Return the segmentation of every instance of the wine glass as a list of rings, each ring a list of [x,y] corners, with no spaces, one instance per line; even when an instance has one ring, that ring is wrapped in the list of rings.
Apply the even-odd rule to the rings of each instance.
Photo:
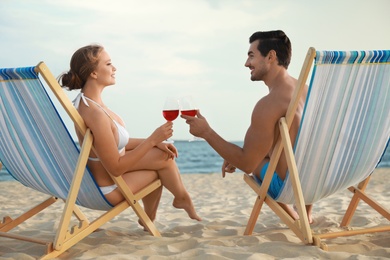
[[[164,104],[162,113],[164,118],[168,121],[172,121],[176,119],[178,117],[179,113],[179,106],[178,99],[173,97],[167,97]],[[168,139],[163,142],[167,143],[171,143],[175,142],[171,139]]]
[[[179,101],[180,107],[180,111],[182,115],[192,116],[192,117],[196,116],[197,112],[197,108],[193,99],[192,96],[183,96],[185,97],[181,97]],[[202,140],[202,138],[197,137],[193,136],[189,141],[191,142],[192,141]]]

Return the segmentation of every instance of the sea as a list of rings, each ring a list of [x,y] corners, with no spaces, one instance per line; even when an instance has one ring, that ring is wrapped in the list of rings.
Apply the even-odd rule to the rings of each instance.
[[[179,155],[176,161],[180,171],[183,174],[187,174],[200,173],[204,174],[215,173],[220,173],[223,160],[210,146],[207,142],[202,140],[200,141],[175,141],[174,145],[178,148]],[[378,167],[390,167],[390,146],[389,144],[386,150]],[[14,180],[8,173],[7,170],[3,167],[0,172],[0,181]],[[235,144],[242,147],[243,143],[242,141],[236,141]]]

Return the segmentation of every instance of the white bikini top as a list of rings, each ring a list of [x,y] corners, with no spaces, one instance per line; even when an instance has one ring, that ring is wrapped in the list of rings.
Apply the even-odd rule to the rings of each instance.
[[[89,105],[87,101],[88,100],[95,104],[104,111],[109,118],[113,121],[117,128],[118,132],[118,149],[119,153],[123,151],[123,150],[127,144],[129,139],[129,134],[125,127],[123,126],[110,116],[110,114],[100,105],[96,102],[89,98],[85,96],[83,92],[80,92],[77,96],[73,101],[73,104],[77,110],[79,106],[81,99],[85,105],[89,107]],[[98,158],[90,158],[90,160],[98,161]]]

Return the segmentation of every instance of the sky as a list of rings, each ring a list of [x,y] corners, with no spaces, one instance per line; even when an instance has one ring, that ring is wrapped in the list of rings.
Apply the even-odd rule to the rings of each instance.
[[[191,95],[213,129],[228,141],[242,141],[250,122],[252,110],[257,101],[268,93],[268,89],[263,82],[251,82],[249,69],[244,66],[247,56],[250,35],[256,31],[283,30],[289,37],[292,43],[293,54],[289,70],[290,75],[298,78],[308,47],[314,47],[318,50],[348,50],[389,49],[390,1],[386,0],[310,0],[274,0],[163,0],[136,1],[132,0],[28,0],[0,0],[0,68],[34,66],[42,60],[46,63],[55,77],[68,70],[71,56],[79,48],[94,42],[103,45],[111,57],[113,64],[117,69],[115,85],[107,87],[103,93],[104,103],[122,117],[132,137],[143,138],[148,136],[165,121],[162,115],[162,108],[166,97]],[[186,140],[191,138],[184,120],[179,118],[174,121],[174,140]],[[79,93],[65,90],[71,100]],[[65,118],[65,124],[69,125],[73,136],[73,124]]]

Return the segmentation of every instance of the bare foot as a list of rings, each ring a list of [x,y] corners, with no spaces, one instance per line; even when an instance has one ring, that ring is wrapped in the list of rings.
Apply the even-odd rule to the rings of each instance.
[[[295,220],[298,220],[299,218],[299,216],[297,212],[289,205],[283,203],[279,203],[278,201],[278,203],[286,212],[287,213]]]
[[[308,217],[309,224],[313,224],[314,221],[312,215],[310,214],[309,216],[309,213],[307,217]]]
[[[306,205],[307,216],[308,218],[309,224],[313,224],[314,222],[314,218],[313,220],[312,214],[313,204],[309,204],[311,205]]]
[[[314,221],[312,215],[312,205],[306,205],[307,216],[309,224],[313,224]],[[295,218],[296,220],[299,219],[299,215],[298,215],[296,206],[294,204],[294,211],[296,212],[296,216],[298,217]]]
[[[178,200],[180,199],[175,198],[173,202],[173,206],[176,208],[183,209],[187,212],[190,218],[193,219],[200,221],[202,220],[197,214],[191,200],[189,197]]]
[[[138,222],[143,228],[144,231],[148,231],[141,220],[139,218]]]

